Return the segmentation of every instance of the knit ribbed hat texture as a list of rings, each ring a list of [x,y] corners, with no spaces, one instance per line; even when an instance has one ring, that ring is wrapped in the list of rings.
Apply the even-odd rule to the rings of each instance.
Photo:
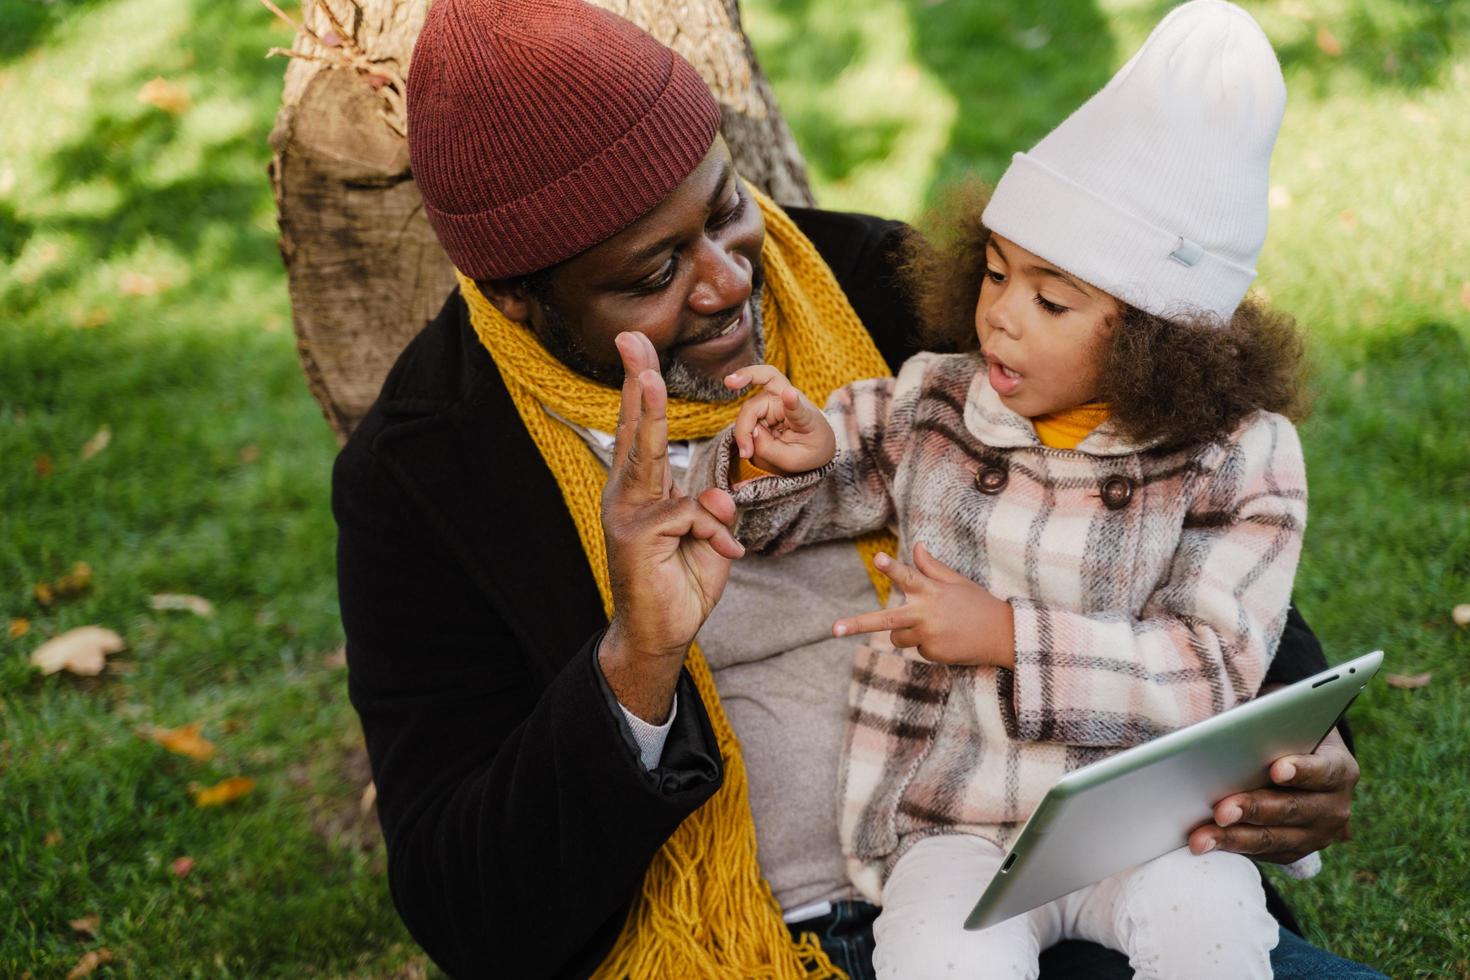
[[[687,61],[626,20],[579,0],[437,0],[430,8],[413,52],[407,87],[408,135],[411,166],[431,224],[454,265],[473,279],[514,277],[546,268],[608,238],[654,207],[685,179],[709,151],[720,122],[719,109],[707,87]]]
[[[1223,323],[1232,316],[1254,278],[1267,227],[1269,161],[1284,111],[1286,88],[1276,56],[1262,30],[1244,10],[1222,0],[1194,0],[1169,12],[1130,61],[1098,92],[1029,152],[1016,154],[982,216],[987,227],[1081,279],[1146,312],[1168,318],[1204,313]]]

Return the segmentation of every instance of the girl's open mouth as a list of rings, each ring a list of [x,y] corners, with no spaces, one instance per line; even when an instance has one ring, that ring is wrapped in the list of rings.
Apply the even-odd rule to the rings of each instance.
[[[994,390],[1002,396],[1008,396],[1014,394],[1022,382],[1022,375],[995,358],[988,358],[989,375],[988,380]]]

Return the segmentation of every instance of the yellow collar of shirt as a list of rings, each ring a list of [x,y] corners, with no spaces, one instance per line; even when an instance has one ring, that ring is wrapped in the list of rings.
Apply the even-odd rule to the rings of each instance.
[[[1059,412],[1041,416],[1031,419],[1042,445],[1051,448],[1074,450],[1091,432],[1108,419],[1110,413],[1107,404],[1099,402],[1090,402]]]

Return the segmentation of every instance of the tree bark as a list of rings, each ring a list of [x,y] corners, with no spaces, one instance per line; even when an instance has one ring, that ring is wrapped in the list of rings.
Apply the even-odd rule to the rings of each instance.
[[[411,52],[430,0],[303,0],[304,16],[285,74],[283,102],[270,138],[273,155],[269,170],[275,196],[299,355],[310,387],[339,440],[344,440],[368,409],[398,353],[436,312],[453,286],[453,271],[428,224],[409,169],[403,96]],[[805,165],[741,27],[737,0],[592,0],[638,24],[689,60],[710,86],[722,108],[722,129],[740,174],[785,204],[812,204]]]

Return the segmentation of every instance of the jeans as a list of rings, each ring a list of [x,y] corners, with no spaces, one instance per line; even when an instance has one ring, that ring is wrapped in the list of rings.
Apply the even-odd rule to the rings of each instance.
[[[872,959],[874,945],[872,924],[880,911],[877,907],[864,901],[836,902],[828,915],[792,924],[792,933],[814,932],[832,962],[854,980],[875,980]],[[1383,974],[1371,968],[1343,959],[1312,945],[1283,927],[1278,946],[1271,952],[1271,964],[1277,980],[1388,980]],[[1046,950],[1041,957],[1041,980],[1131,980],[1133,973],[1124,954],[1088,942],[1065,941]]]

